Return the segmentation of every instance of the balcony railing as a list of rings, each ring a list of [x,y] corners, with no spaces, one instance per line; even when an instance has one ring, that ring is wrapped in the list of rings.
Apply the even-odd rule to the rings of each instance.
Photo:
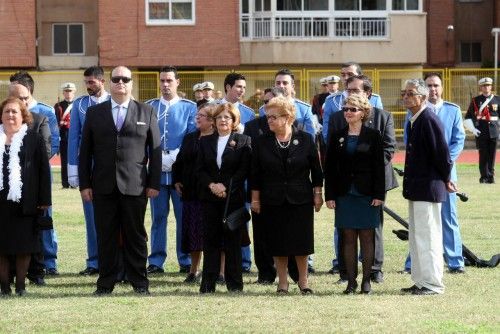
[[[241,18],[241,40],[260,40],[289,39],[294,40],[301,39],[318,40],[335,39],[339,40],[346,39],[366,40],[373,39],[388,39],[390,30],[389,23],[389,19],[385,17],[374,18],[368,17],[340,17],[336,18],[322,17],[244,17]]]

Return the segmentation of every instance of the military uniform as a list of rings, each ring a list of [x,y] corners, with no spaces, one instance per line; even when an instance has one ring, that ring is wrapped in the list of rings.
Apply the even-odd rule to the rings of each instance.
[[[297,128],[304,131],[310,133],[314,138],[316,131],[312,119],[312,112],[311,105],[298,99],[294,99],[294,103],[296,110],[296,123]],[[261,116],[265,115],[265,104],[259,108],[259,115]]]
[[[471,119],[475,127],[481,132],[476,138],[476,146],[479,151],[479,168],[481,177],[480,180],[481,183],[494,183],[494,167],[495,163],[497,142],[500,132],[499,117],[500,109],[500,97],[492,94],[488,97],[481,94],[473,98],[466,114],[465,119]]]
[[[160,192],[158,196],[150,200],[151,206],[152,223],[151,230],[151,252],[148,258],[149,266],[154,266],[162,269],[167,256],[167,220],[169,212],[169,203],[171,198],[176,222],[176,249],[178,264],[184,270],[191,266],[191,261],[189,254],[182,252],[182,205],[180,197],[177,193],[172,182],[172,177],[171,166],[175,160],[183,139],[185,135],[196,130],[195,121],[195,116],[197,112],[197,108],[195,103],[189,100],[176,97],[169,101],[166,100],[162,97],[147,101],[146,103],[152,105],[157,112],[158,124],[160,132],[162,153],[162,168]]]

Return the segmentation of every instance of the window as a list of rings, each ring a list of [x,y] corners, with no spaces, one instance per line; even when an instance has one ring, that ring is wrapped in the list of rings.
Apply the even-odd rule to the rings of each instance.
[[[461,62],[468,63],[480,63],[482,60],[481,47],[481,43],[479,42],[461,42],[460,47],[460,52]]]
[[[393,0],[392,3],[392,10],[398,11],[411,10],[419,10],[419,0]]]
[[[186,24],[190,25],[195,23],[195,0],[146,0],[146,23],[150,25],[181,25]]]
[[[257,12],[266,11],[270,11],[271,9],[271,0],[255,0],[255,11]]]
[[[335,10],[342,11],[349,11],[370,10],[386,10],[386,0],[335,0]]]
[[[83,24],[53,24],[53,32],[52,36],[53,44],[53,55],[84,55],[84,28]]]
[[[277,0],[276,5],[278,11],[328,11],[328,0]]]

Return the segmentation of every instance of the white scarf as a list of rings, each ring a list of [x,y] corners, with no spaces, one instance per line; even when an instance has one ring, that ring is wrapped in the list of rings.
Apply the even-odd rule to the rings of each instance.
[[[19,154],[21,147],[23,143],[23,139],[27,131],[27,125],[23,124],[18,132],[13,135],[11,142],[9,154],[9,162],[8,166],[9,174],[9,191],[7,199],[15,202],[19,202],[22,196],[22,191],[21,170]],[[0,190],[4,190],[3,178],[3,157],[5,150],[5,145],[7,137],[5,133],[3,124],[0,124]]]

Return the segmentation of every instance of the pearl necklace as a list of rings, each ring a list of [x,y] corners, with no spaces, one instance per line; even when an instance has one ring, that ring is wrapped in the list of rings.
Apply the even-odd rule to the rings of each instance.
[[[289,147],[291,141],[290,139],[287,143],[286,141],[286,144],[282,144],[276,137],[275,140],[276,138],[276,142],[280,148],[285,149]]]

